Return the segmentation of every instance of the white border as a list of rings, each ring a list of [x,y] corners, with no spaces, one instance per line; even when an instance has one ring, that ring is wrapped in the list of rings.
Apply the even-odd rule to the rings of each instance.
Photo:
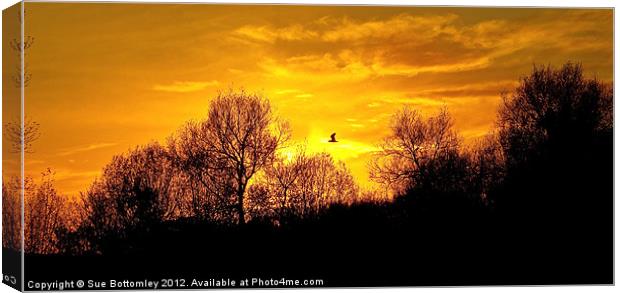
[[[129,0],[123,1],[104,1],[64,0],[56,2],[114,2],[135,3],[148,2],[171,3],[231,3],[246,4],[250,3],[273,4],[302,4],[319,5],[323,4],[332,5],[389,5],[434,6],[483,6],[506,7],[597,7],[605,8],[617,6],[617,2],[609,0],[593,0],[587,1],[579,0],[504,0],[500,2],[496,0],[416,0],[410,1],[400,0],[355,0],[351,1],[343,0],[332,1],[328,0],[267,0],[201,1],[160,0],[142,1]],[[419,292],[451,292],[448,290],[457,290],[461,292],[520,292],[526,290],[530,292],[581,292],[585,291],[594,292],[614,292],[618,290],[612,286],[518,286],[490,287],[467,287],[449,288],[445,287],[427,288],[412,287],[408,288],[393,288],[343,289],[312,289],[322,292],[354,292],[360,290],[368,292],[407,292],[415,290]],[[614,48],[618,48],[618,40],[617,36],[618,26],[614,16]],[[9,0],[0,0],[0,7],[4,9],[18,2]],[[617,130],[614,128],[614,154],[618,152]],[[0,293],[16,291],[3,284],[0,287]],[[214,292],[249,292],[246,290],[208,290]],[[615,49],[614,51],[614,77],[618,71],[618,65],[615,61]],[[282,290],[272,289],[264,289],[260,292],[282,292]],[[619,174],[614,172],[614,182],[620,182]],[[619,245],[615,233],[614,238],[616,251]],[[619,159],[614,155],[614,171]],[[614,216],[614,226],[618,228],[618,218]],[[614,210],[618,210],[618,201],[614,200]],[[51,1],[27,0],[25,2],[49,2]],[[168,290],[164,292],[188,292],[181,290]],[[614,275],[616,282],[618,279],[618,270],[615,270]],[[618,92],[618,84],[614,83],[614,92]],[[292,291],[305,291],[309,289],[297,289]],[[613,258],[617,264],[617,253]],[[2,111],[2,106],[0,102],[0,118]],[[614,110],[615,117],[618,111]],[[0,175],[2,169],[0,163]],[[0,253],[0,264],[2,259]]]

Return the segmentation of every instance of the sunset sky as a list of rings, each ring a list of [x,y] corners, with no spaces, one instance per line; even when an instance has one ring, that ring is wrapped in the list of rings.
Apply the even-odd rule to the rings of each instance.
[[[242,87],[251,92],[259,92],[270,99],[279,117],[290,121],[294,142],[307,141],[309,151],[326,151],[349,166],[362,186],[369,186],[366,166],[370,154],[388,133],[389,116],[404,105],[410,105],[429,115],[445,104],[453,116],[458,131],[467,142],[485,134],[493,125],[501,91],[514,89],[520,76],[528,73],[534,64],[560,65],[568,61],[582,62],[588,75],[609,82],[613,81],[613,10],[376,7],[110,4],[70,4],[26,3],[26,34],[35,38],[26,60],[32,80],[26,91],[26,115],[41,124],[41,137],[34,145],[34,153],[26,156],[26,173],[36,176],[48,167],[54,169],[58,189],[64,194],[73,195],[85,190],[114,155],[150,141],[163,141],[186,121],[205,117],[210,99],[220,90]],[[339,143],[327,143],[331,132],[336,132]]]

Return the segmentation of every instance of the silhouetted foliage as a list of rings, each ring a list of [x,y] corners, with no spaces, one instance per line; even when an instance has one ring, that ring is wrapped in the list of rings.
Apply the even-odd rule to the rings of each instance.
[[[34,37],[29,35],[25,35],[22,39],[23,40],[13,39],[10,41],[9,46],[16,54],[19,59],[23,59],[23,68],[21,64],[16,68],[18,73],[13,75],[13,80],[16,87],[26,87],[29,85],[32,78],[32,74],[28,70],[28,65],[26,56],[28,51],[34,43]],[[20,10],[18,13],[18,20],[21,24],[23,22],[21,12]]]
[[[211,204],[219,209],[234,208],[238,223],[242,225],[246,221],[244,200],[249,182],[256,173],[272,163],[276,152],[289,137],[288,125],[279,121],[274,117],[268,100],[255,94],[250,94],[243,91],[236,92],[232,91],[221,93],[211,102],[207,119],[197,123],[190,123],[182,130],[179,139],[173,141],[171,148],[178,159],[180,167],[190,173],[190,179],[198,180],[207,191],[207,197],[215,197],[218,204]]]
[[[499,112],[499,125],[501,142],[507,155],[507,162],[509,166],[515,166],[521,164],[526,164],[528,160],[534,160],[538,157],[546,155],[547,148],[554,147],[562,147],[581,148],[583,144],[588,144],[592,142],[593,137],[602,132],[609,131],[613,125],[613,103],[611,87],[596,80],[583,78],[582,66],[569,63],[557,70],[550,67],[535,67],[531,75],[523,78],[521,84],[510,97],[504,95],[504,103]],[[569,141],[578,145],[566,145]]]
[[[393,116],[391,124],[392,134],[386,138],[371,167],[371,177],[377,181],[393,188],[396,193],[403,196],[397,198],[398,203],[404,205],[401,213],[405,214],[407,218],[428,219],[432,218],[447,222],[460,217],[462,213],[471,213],[482,207],[484,198],[482,192],[474,192],[471,182],[473,174],[471,168],[475,166],[460,149],[460,139],[452,128],[452,120],[445,108],[440,111],[437,115],[424,119],[420,113],[409,108],[405,108]]]
[[[168,148],[175,167],[186,189],[184,193],[183,206],[186,216],[196,217],[203,220],[218,222],[233,222],[235,218],[235,202],[234,173],[229,171],[225,162],[220,159],[221,155],[212,147],[210,142],[215,139],[212,132],[206,128],[204,123],[189,122],[179,133],[170,138]]]
[[[611,136],[613,124],[613,99],[611,87],[593,79],[588,79],[583,76],[581,65],[568,63],[559,69],[548,67],[535,67],[530,75],[523,78],[520,85],[512,95],[504,97],[504,103],[499,112],[499,138],[506,164],[508,185],[505,193],[497,199],[499,205],[515,211],[524,208],[532,210],[532,206],[539,207],[538,212],[543,216],[554,210],[560,212],[575,208],[583,203],[595,201],[598,193],[591,189],[597,186],[599,181],[594,174],[599,174],[601,179],[611,174],[611,161],[602,160],[605,155],[611,158]],[[583,194],[589,194],[589,199],[584,201]]]
[[[249,205],[253,218],[276,220],[281,225],[290,217],[303,218],[310,216],[315,216],[322,210],[333,204],[352,204],[358,197],[359,189],[353,177],[343,163],[336,163],[328,153],[321,153],[313,155],[307,155],[302,147],[291,159],[280,158],[276,159],[271,166],[267,167],[263,175],[251,186],[249,196]]]
[[[420,112],[407,106],[392,117],[390,133],[370,164],[371,178],[382,186],[369,191],[359,187],[347,167],[327,153],[307,153],[303,146],[292,152],[284,148],[290,134],[287,126],[273,115],[267,99],[241,91],[222,93],[212,101],[206,119],[185,124],[164,146],[154,143],[115,157],[84,195],[77,221],[51,225],[55,248],[38,250],[69,255],[102,254],[106,258],[63,258],[77,267],[94,260],[90,268],[102,270],[130,257],[132,266],[124,269],[126,275],[135,276],[134,270],[166,272],[169,267],[182,266],[190,272],[199,271],[226,275],[258,273],[328,276],[345,284],[363,285],[359,280],[410,282],[412,274],[420,284],[478,284],[603,283],[612,280],[613,123],[611,86],[584,77],[581,66],[568,63],[561,68],[535,67],[510,96],[506,94],[498,114],[497,129],[466,146],[453,128],[452,119],[445,108],[431,117],[423,117]],[[3,182],[3,206],[14,205],[15,187]],[[47,194],[52,203],[57,195],[50,182],[43,182],[33,194]],[[19,229],[11,215],[2,215],[11,230]],[[35,209],[55,212],[55,204]],[[16,241],[6,236],[2,244]]]
[[[58,252],[57,248],[58,246],[55,231],[61,227],[65,226],[63,214],[66,209],[67,199],[58,193],[54,186],[53,177],[53,173],[49,168],[46,172],[42,173],[42,177],[38,185],[28,178],[25,184],[24,203],[25,243],[25,253],[46,254]]]
[[[13,249],[17,251],[21,249],[21,202],[20,198],[21,184],[19,177],[14,176],[7,178],[3,178],[2,187],[2,241],[3,247]]]
[[[475,142],[472,147],[467,153],[469,164],[469,174],[470,178],[467,184],[469,192],[479,195],[480,199],[492,209],[495,203],[493,197],[493,193],[497,191],[499,187],[503,184],[503,180],[505,176],[505,159],[497,134],[491,133]]]
[[[84,195],[84,214],[81,229],[89,243],[89,249],[95,252],[102,253],[107,248],[102,245],[115,245],[119,241],[127,241],[128,234],[137,230],[148,231],[165,220],[173,218],[178,212],[179,200],[175,183],[175,170],[165,149],[158,144],[154,143],[144,147],[135,149],[126,155],[116,156],[109,165],[105,167],[101,178],[94,183]]]
[[[66,197],[60,195],[54,187],[53,172],[48,168],[42,175],[38,183],[30,177],[24,177],[24,245],[26,253],[41,254],[58,253],[58,239],[55,234],[56,230],[68,226],[68,215],[66,214],[68,201]],[[12,177],[8,180],[3,182],[3,247],[20,250],[22,246],[21,237],[22,206],[20,196],[22,190],[21,183],[18,177]]]
[[[437,168],[441,168],[440,164],[449,159],[458,156],[459,140],[456,134],[452,129],[452,121],[446,109],[442,109],[438,115],[425,120],[419,112],[407,107],[392,117],[390,128],[393,132],[385,140],[371,167],[371,177],[378,182],[393,187],[397,193],[414,185],[427,184],[432,184],[433,174]]]
[[[581,65],[568,63],[560,68],[544,67],[535,67],[530,75],[522,78],[521,83],[511,96],[504,96],[504,102],[499,112],[499,139],[505,160],[505,176],[502,184],[492,197],[496,204],[497,214],[502,217],[503,229],[514,235],[513,247],[528,248],[534,240],[539,243],[536,249],[521,249],[515,254],[522,258],[532,257],[525,255],[548,254],[547,259],[559,266],[574,267],[576,263],[584,267],[594,267],[605,269],[612,267],[613,191],[612,92],[611,87],[596,80],[584,77]]]
[[[22,151],[22,146],[25,153],[33,153],[33,144],[40,136],[39,123],[30,119],[26,119],[23,123],[23,126],[20,121],[16,121],[5,123],[3,131],[5,137],[10,144],[10,148],[12,152],[19,153]]]

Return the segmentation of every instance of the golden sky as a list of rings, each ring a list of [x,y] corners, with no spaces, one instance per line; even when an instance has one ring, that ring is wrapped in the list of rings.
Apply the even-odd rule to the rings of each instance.
[[[64,194],[75,194],[86,189],[113,155],[154,140],[162,142],[187,120],[205,117],[209,100],[220,90],[243,87],[269,97],[279,116],[291,122],[294,142],[307,141],[310,151],[326,151],[347,163],[363,186],[368,184],[366,165],[369,155],[386,134],[389,116],[404,105],[410,105],[430,114],[445,104],[453,116],[457,129],[467,142],[480,136],[492,128],[501,91],[513,89],[519,77],[529,72],[534,64],[559,65],[568,61],[582,62],[588,74],[605,81],[613,81],[613,10],[375,7],[203,5],[93,4],[26,3],[26,34],[35,37],[35,42],[26,54],[32,80],[26,91],[26,115],[41,123],[41,136],[34,146],[35,153],[26,155],[26,173],[35,175],[50,167],[55,170],[57,186]],[[331,132],[336,132],[339,143],[327,144]]]

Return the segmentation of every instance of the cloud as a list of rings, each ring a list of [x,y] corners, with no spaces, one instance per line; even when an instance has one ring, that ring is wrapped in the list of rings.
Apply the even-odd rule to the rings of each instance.
[[[202,82],[186,81],[176,81],[171,84],[164,84],[166,85],[157,84],[153,86],[153,90],[159,91],[170,92],[183,93],[199,91],[209,87],[218,85],[220,82],[213,80],[211,81]]]
[[[100,175],[102,171],[98,170],[93,170],[81,171],[65,169],[60,169],[62,170],[57,170],[56,169],[54,178],[58,181],[65,180],[70,180],[78,178],[85,179],[89,179],[89,181],[94,178]]]
[[[298,89],[280,89],[273,92],[277,95],[294,95],[294,97],[299,98],[309,98],[314,96],[313,94],[302,91]]]
[[[452,13],[436,15],[417,15],[404,13],[381,19],[362,20],[345,17],[324,17],[303,24],[244,26],[234,31],[237,36],[265,43],[265,50],[273,49],[276,53],[259,62],[259,66],[268,74],[276,77],[290,79],[315,79],[333,82],[344,81],[358,81],[379,77],[413,77],[424,74],[470,72],[492,67],[503,59],[517,55],[537,54],[535,50],[560,50],[564,52],[574,52],[582,50],[604,50],[610,47],[608,38],[600,38],[600,15],[580,12],[566,12],[559,17],[554,14],[540,15],[527,21],[502,19],[482,19],[472,22]],[[291,42],[285,45],[273,45],[275,41]],[[506,67],[514,65],[502,64]]]
[[[476,97],[499,96],[504,91],[510,91],[518,86],[519,82],[516,80],[509,80],[493,82],[484,82],[472,84],[456,85],[444,88],[425,89],[412,92],[414,95],[432,98],[448,98],[471,97]]]
[[[422,73],[450,73],[474,70],[477,69],[481,69],[489,66],[491,62],[489,57],[482,56],[484,57],[477,58],[470,60],[466,60],[459,62],[422,66],[402,64],[403,63],[390,64],[386,64],[382,62],[378,62],[371,65],[371,69],[376,75],[383,76],[388,76],[392,75],[399,76],[415,76]]]
[[[601,14],[589,12],[576,11],[557,17],[549,15],[545,18],[533,19],[526,22],[492,19],[471,23],[463,23],[462,18],[458,15],[452,13],[437,15],[414,15],[405,13],[396,15],[385,19],[357,20],[346,17],[338,18],[332,18],[324,17],[305,24],[292,24],[279,27],[272,25],[264,25],[258,26],[246,25],[235,30],[234,34],[240,37],[262,42],[273,43],[278,40],[285,41],[320,41],[328,43],[345,42],[359,42],[363,44],[375,43],[376,40],[390,41],[390,43],[413,42],[418,45],[435,42],[439,39],[445,39],[468,48],[481,49],[504,47],[523,43],[530,44],[534,41],[551,41],[557,44],[567,44],[561,41],[563,36],[578,36],[582,39],[596,40],[590,35],[582,32],[596,31],[601,22]],[[599,46],[601,42],[582,42],[585,47]]]
[[[70,197],[75,196],[80,196],[81,193],[86,191],[88,187],[97,177],[101,175],[101,169],[99,168],[94,169],[90,170],[78,170],[69,166],[63,168],[54,168],[55,173],[54,178],[60,188],[61,185],[63,187],[58,189],[62,194]]]
[[[321,55],[310,55],[296,56],[280,61],[270,58],[265,59],[259,65],[267,74],[283,78],[296,79],[313,79],[319,82],[358,81],[373,77],[397,76],[412,77],[424,73],[453,73],[485,68],[491,64],[491,58],[487,56],[479,57],[441,64],[425,65],[412,65],[400,62],[391,61],[378,54],[368,56],[349,50],[343,50],[336,55],[329,53]]]
[[[325,83],[337,81],[347,81],[361,80],[368,77],[372,74],[372,70],[361,57],[352,55],[352,51],[344,51],[335,56],[330,53],[319,55],[308,55],[294,56],[281,61],[271,58],[265,58],[258,66],[268,75],[288,79],[297,79]]]
[[[385,20],[357,21],[345,17],[338,19],[324,17],[305,25],[295,24],[278,27],[271,25],[246,25],[239,28],[232,33],[236,36],[260,42],[273,43],[277,41],[305,41],[310,40],[332,42],[366,40],[370,38],[390,38],[400,34],[413,34],[422,39],[428,39],[436,36],[444,31],[444,27],[459,17],[453,14],[422,16],[415,16],[408,14],[401,14]]]
[[[59,153],[58,152],[58,156],[66,156],[78,153],[91,151],[94,150],[110,147],[118,145],[117,143],[96,143],[89,145],[85,146],[81,146],[68,149],[65,150]]]
[[[339,25],[332,29],[328,30],[322,35],[322,39],[329,42],[342,41],[354,41],[380,38],[385,39],[404,34],[408,34],[419,39],[429,39],[437,36],[443,32],[445,26],[453,22],[458,16],[453,14],[424,16],[414,16],[407,14],[401,14],[386,20],[378,20],[362,22],[350,20],[346,18],[341,20]]]
[[[305,29],[302,25],[296,24],[280,28],[275,28],[272,26],[253,26],[249,25],[241,27],[235,30],[234,34],[238,36],[261,42],[273,43],[278,40],[293,41],[305,40],[315,38],[319,35],[318,32]]]
[[[275,94],[279,95],[283,95],[292,94],[300,93],[301,91],[297,89],[280,89],[275,91]]]

